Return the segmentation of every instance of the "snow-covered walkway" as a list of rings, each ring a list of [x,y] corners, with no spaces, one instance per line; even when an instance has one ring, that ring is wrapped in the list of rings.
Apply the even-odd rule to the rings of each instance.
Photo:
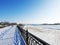
[[[21,34],[16,26],[8,26],[10,27],[1,28],[0,31],[0,45],[25,45],[24,41],[21,35]]]

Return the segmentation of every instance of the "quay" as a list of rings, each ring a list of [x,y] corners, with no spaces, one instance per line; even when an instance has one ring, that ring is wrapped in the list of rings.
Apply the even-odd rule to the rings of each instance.
[[[50,45],[48,43],[37,37],[26,30],[25,30],[21,28],[19,27],[21,26],[14,25],[12,26],[8,26],[0,29],[0,45]]]

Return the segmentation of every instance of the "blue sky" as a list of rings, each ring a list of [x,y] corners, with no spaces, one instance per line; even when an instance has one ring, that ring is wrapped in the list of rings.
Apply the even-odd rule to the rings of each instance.
[[[0,21],[7,21],[11,22],[24,23],[38,23],[36,24],[43,23],[58,23],[56,22],[60,23],[60,1],[58,0],[0,0]]]

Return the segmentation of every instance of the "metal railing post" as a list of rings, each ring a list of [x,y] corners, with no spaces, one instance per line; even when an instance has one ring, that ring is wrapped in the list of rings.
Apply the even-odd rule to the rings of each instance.
[[[26,44],[28,45],[28,30],[26,30]]]

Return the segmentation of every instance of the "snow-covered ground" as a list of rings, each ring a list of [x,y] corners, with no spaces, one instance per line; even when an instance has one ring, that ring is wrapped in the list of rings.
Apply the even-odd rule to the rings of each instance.
[[[39,28],[41,27],[37,28],[32,26],[28,26],[28,31],[39,38],[43,40],[51,45],[60,45],[60,30],[51,29],[45,28]],[[24,29],[27,29],[27,26],[25,26]]]
[[[25,45],[25,44],[22,38],[21,34],[16,26],[8,26],[10,27],[1,28],[0,31],[0,45]]]

